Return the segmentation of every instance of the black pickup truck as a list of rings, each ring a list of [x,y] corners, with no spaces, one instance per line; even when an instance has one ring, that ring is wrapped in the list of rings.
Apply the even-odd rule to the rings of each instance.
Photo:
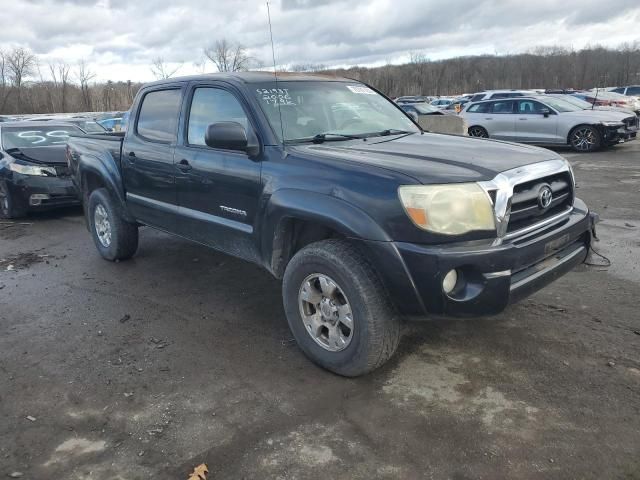
[[[260,73],[203,75],[155,82],[142,87],[134,102],[126,134],[71,136],[66,155],[86,212],[88,226],[100,255],[109,260],[124,260],[136,254],[139,225],[152,226],[261,265],[283,282],[283,302],[289,325],[302,351],[321,366],[348,377],[363,374],[383,364],[395,352],[400,336],[400,319],[409,316],[441,315],[470,316],[494,314],[572,269],[587,257],[595,217],[575,194],[574,176],[567,160],[549,150],[497,141],[426,133],[390,100],[372,88],[352,80],[332,77]]]

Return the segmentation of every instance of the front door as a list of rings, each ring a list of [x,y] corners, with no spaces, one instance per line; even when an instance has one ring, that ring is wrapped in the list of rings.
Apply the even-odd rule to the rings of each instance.
[[[181,87],[171,88],[163,87],[163,89],[149,91],[143,96],[134,128],[127,134],[122,153],[122,163],[124,183],[128,207],[135,218],[142,223],[173,232],[175,227],[177,207],[175,184],[174,153],[177,136],[177,129],[182,99],[182,91]]]
[[[210,84],[192,86],[190,104],[186,111],[186,121],[181,143],[175,150],[175,166],[177,197],[179,208],[179,232],[184,236],[222,251],[252,261],[259,261],[258,243],[254,235],[254,227],[261,191],[261,162],[250,158],[245,152],[210,148],[205,143],[205,131],[210,124],[225,121],[238,122],[247,129],[254,129],[239,96],[222,86]]]
[[[547,144],[552,143],[566,143],[566,139],[559,139],[557,132],[558,115],[553,111],[540,102],[533,100],[518,100],[516,122],[517,141],[533,143]],[[545,117],[545,111],[549,112]]]
[[[490,125],[490,137],[492,138],[506,140],[513,140],[515,136],[515,120],[513,112],[514,106],[514,101],[510,99],[504,99],[491,102],[491,112],[490,116],[491,120],[487,121]]]

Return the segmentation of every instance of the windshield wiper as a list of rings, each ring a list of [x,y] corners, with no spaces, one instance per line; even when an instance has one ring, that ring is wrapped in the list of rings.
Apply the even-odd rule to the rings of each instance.
[[[315,143],[322,143],[326,141],[331,139],[326,137],[338,137],[333,140],[344,139],[361,139],[364,137],[361,135],[354,135],[346,134],[331,132],[324,132],[326,133],[321,133],[314,136],[311,140]]]
[[[379,132],[376,132],[371,134],[367,134],[367,136],[387,136],[391,135],[408,134],[417,133],[415,132],[408,131],[397,129],[386,129]]]

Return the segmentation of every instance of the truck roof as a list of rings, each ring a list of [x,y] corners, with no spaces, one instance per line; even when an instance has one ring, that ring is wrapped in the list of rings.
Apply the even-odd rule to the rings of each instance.
[[[248,84],[253,83],[260,83],[274,81],[275,77],[273,72],[265,71],[251,71],[249,72],[231,72],[204,74],[170,78],[149,83],[146,85],[156,85],[169,84],[179,82],[184,82],[204,80],[224,80]],[[346,82],[351,82],[356,81],[350,79],[332,75],[290,72],[277,72],[277,78],[281,81],[323,81]]]

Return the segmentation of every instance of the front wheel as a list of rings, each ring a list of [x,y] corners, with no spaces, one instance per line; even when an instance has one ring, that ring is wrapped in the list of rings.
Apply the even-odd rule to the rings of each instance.
[[[0,181],[0,218],[5,219],[12,219],[22,217],[27,214],[27,210],[17,205],[8,187],[4,181]]]
[[[400,321],[378,276],[362,253],[351,243],[341,240],[325,240],[310,245],[299,251],[288,264],[285,272],[283,286],[283,300],[289,326],[299,346],[310,359],[322,367],[341,375],[353,377],[365,374],[381,366],[394,354],[400,339]]]
[[[600,148],[601,144],[601,136],[598,130],[592,126],[582,125],[573,129],[569,136],[570,145],[576,152],[585,153],[592,152]]]
[[[95,245],[103,258],[112,261],[128,259],[134,255],[138,246],[138,225],[125,221],[118,206],[112,199],[106,189],[102,188],[93,191],[89,198],[87,212],[90,229]]]

